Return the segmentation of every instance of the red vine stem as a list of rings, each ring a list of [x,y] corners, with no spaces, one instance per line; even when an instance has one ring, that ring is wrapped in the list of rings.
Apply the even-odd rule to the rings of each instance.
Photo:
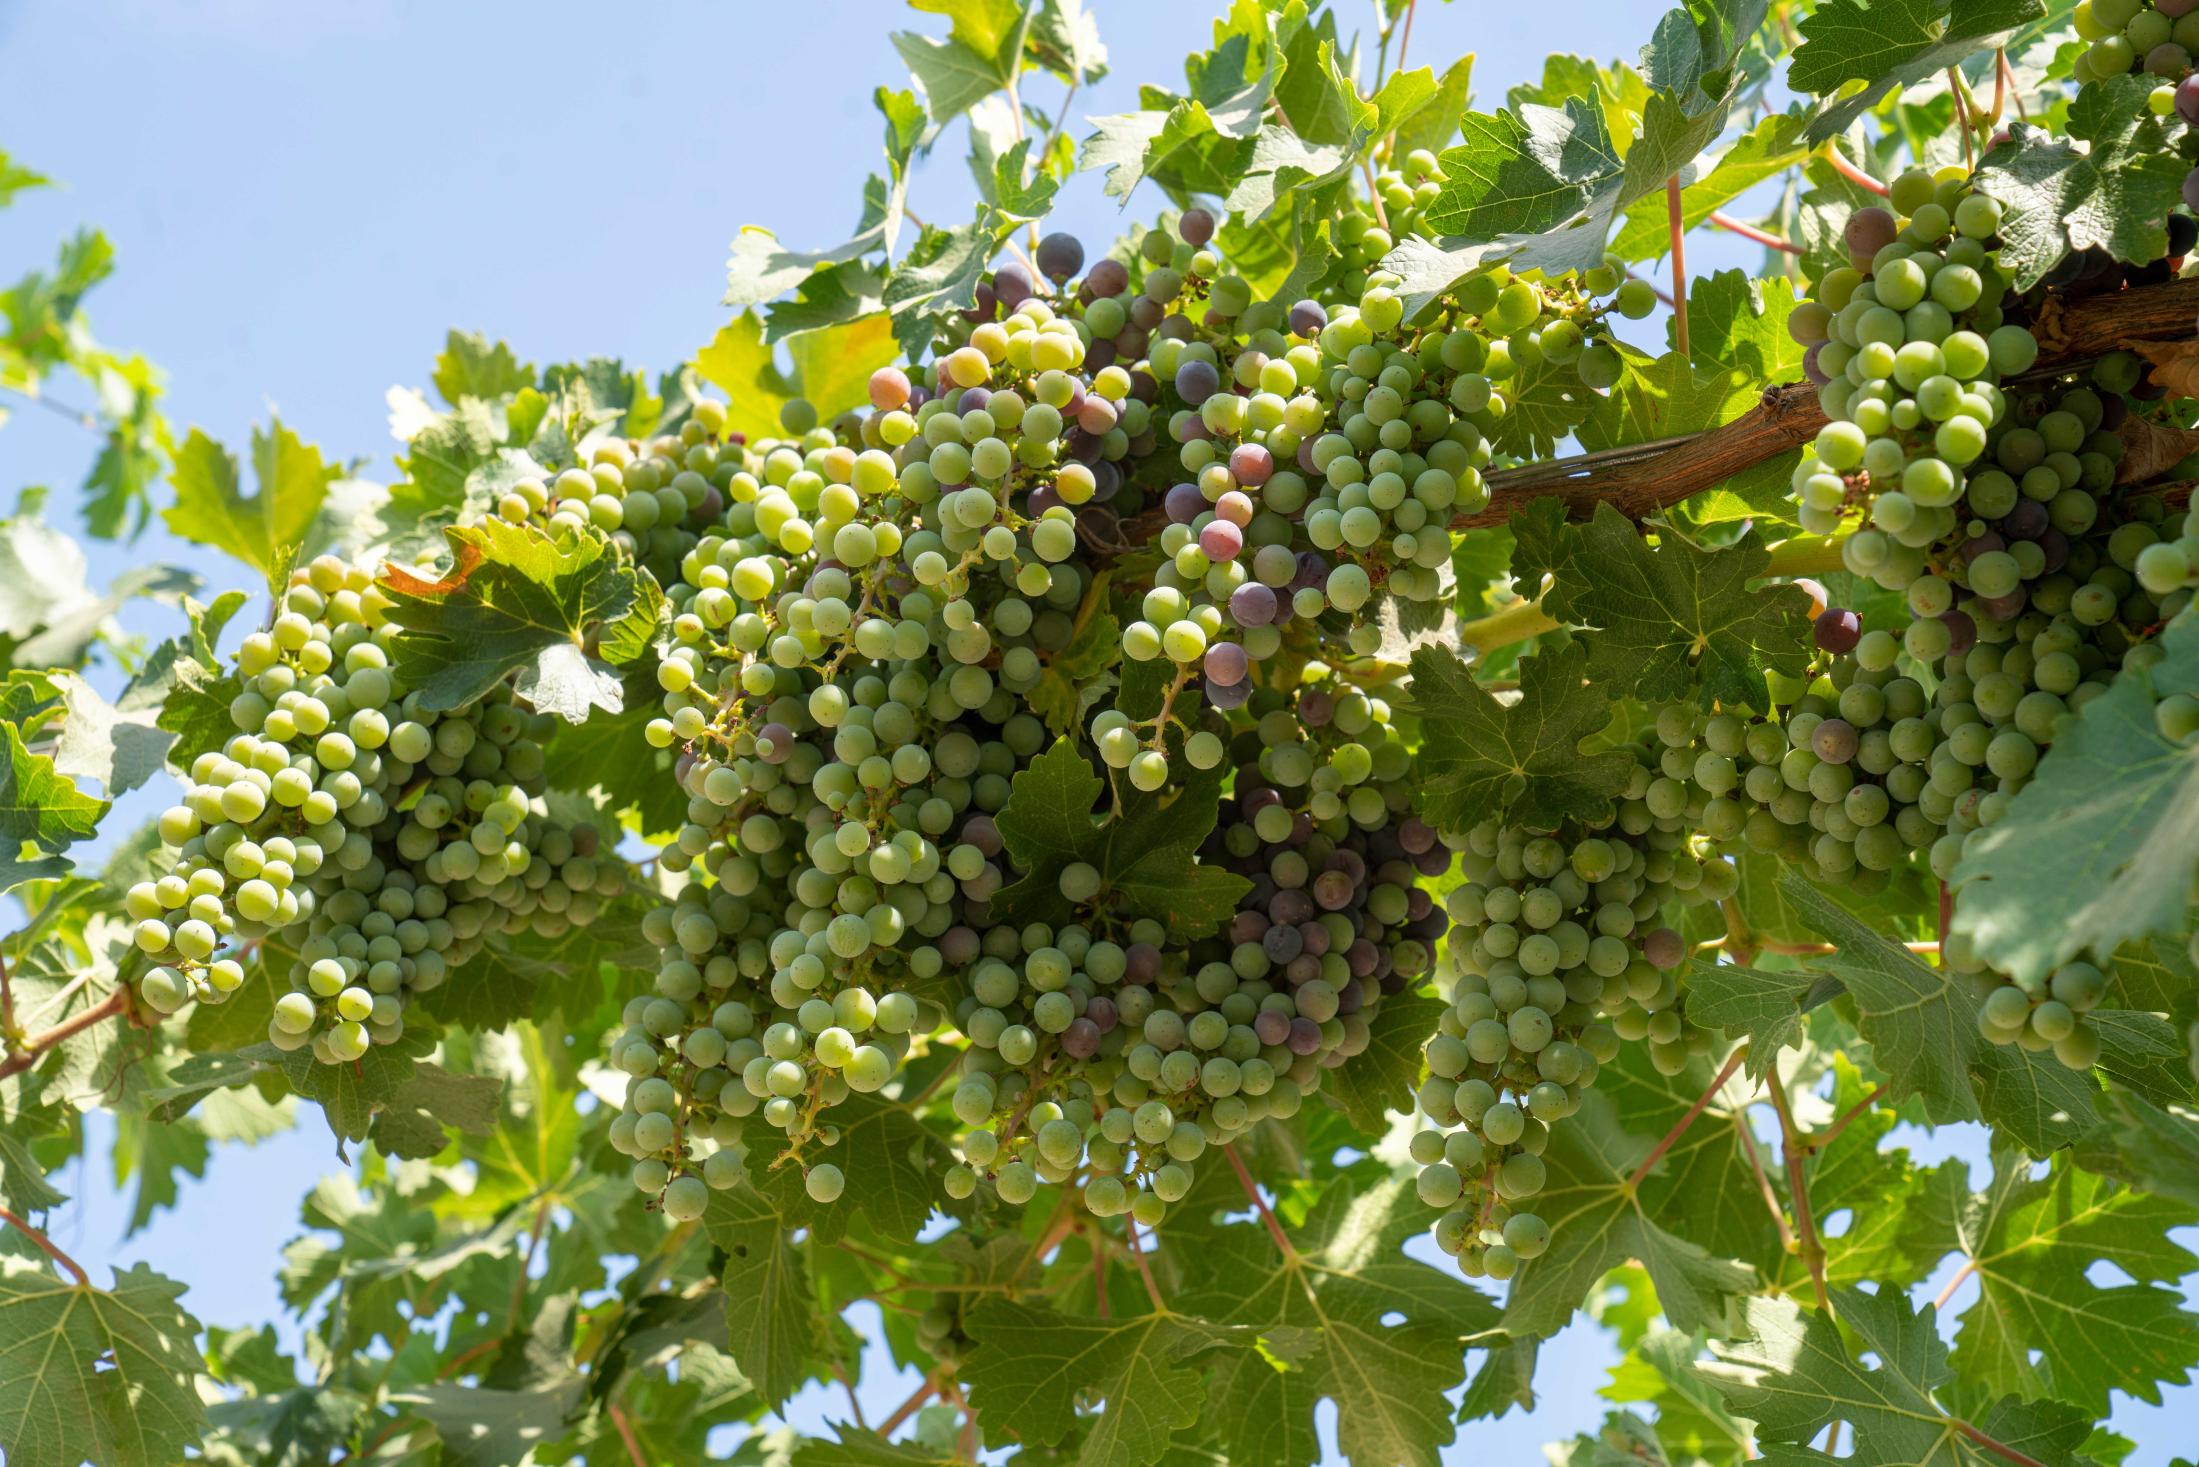
[[[1733,1117],[1737,1143],[1749,1163],[1760,1194],[1775,1224],[1783,1251],[1793,1251],[1794,1239],[1788,1220],[1764,1169],[1755,1138],[1748,1128],[1746,1114],[1744,1110]]]
[[[1725,1083],[1742,1064],[1748,1052],[1748,1045],[1744,1043],[1737,1047],[1703,1092],[1627,1178],[1624,1187],[1630,1192],[1636,1188],[1656,1163],[1662,1158],[1708,1106]]]
[[[1873,1089],[1839,1116],[1831,1127],[1806,1139],[1805,1150],[1812,1155],[1825,1149],[1855,1120],[1883,1095],[1884,1087],[1880,1086]]]
[[[634,1467],[650,1467],[631,1425],[622,1408],[615,1402],[607,1406],[608,1414],[624,1444],[628,1457]]]
[[[1684,245],[1685,224],[1683,214],[1681,185],[1676,173],[1666,182],[1672,275],[1672,309],[1674,314],[1677,350],[1682,358],[1690,356],[1690,331],[1687,309]]]
[[[1289,1263],[1295,1266],[1299,1260],[1298,1255],[1266,1200],[1262,1197],[1244,1164],[1232,1145],[1220,1148],[1230,1164],[1242,1188],[1255,1207],[1282,1257]]]
[[[940,1388],[939,1370],[926,1376],[913,1393],[883,1421],[877,1429],[878,1436],[888,1437],[919,1410]]]
[[[1959,1418],[1949,1418],[1950,1425],[1958,1432],[1990,1451],[2019,1467],[2046,1467],[2041,1461],[2013,1447],[1994,1439],[1966,1421]]]
[[[1815,1227],[1808,1196],[1804,1163],[1806,1144],[1794,1120],[1785,1090],[1774,1067],[1766,1075],[1771,1096],[1781,1124],[1784,1156],[1794,1208],[1798,1248],[1809,1272],[1820,1309],[1830,1315],[1830,1305],[1825,1276],[1823,1245]]]
[[[71,1257],[54,1243],[42,1232],[5,1207],[0,1207],[0,1221],[12,1226],[22,1233],[55,1263],[74,1276],[79,1287],[89,1289],[91,1285],[86,1271]]]
[[[1154,1310],[1161,1313],[1167,1312],[1163,1296],[1150,1270],[1134,1218],[1126,1214],[1125,1219],[1129,1251]]]
[[[1936,1311],[1944,1308],[1959,1289],[1977,1270],[1977,1260],[1973,1257],[1965,1260],[1935,1299],[1933,1306]]]
[[[1756,242],[1772,249],[1795,255],[1804,253],[1802,247],[1788,240],[1757,227],[1732,218],[1721,211],[1712,211],[1708,218],[1709,222],[1719,228]]]
[[[1882,197],[1890,196],[1890,189],[1848,161],[1840,152],[1836,143],[1828,143],[1824,155],[1833,169],[1850,182]]]

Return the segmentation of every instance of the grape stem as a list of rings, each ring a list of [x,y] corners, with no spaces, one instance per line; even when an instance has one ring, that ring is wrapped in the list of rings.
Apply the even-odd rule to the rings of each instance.
[[[1233,1145],[1221,1148],[1243,1190],[1254,1206],[1285,1262],[1295,1268],[1300,1262],[1298,1253],[1288,1238],[1267,1201],[1263,1197]]]
[[[1843,1112],[1828,1129],[1805,1138],[1804,1149],[1813,1155],[1827,1149],[1837,1137],[1884,1095],[1884,1086],[1877,1086]]]
[[[1684,244],[1685,226],[1680,179],[1675,173],[1666,182],[1672,278],[1672,308],[1674,319],[1676,349],[1682,358],[1690,357],[1690,327],[1687,308]]]
[[[912,1394],[875,1429],[880,1437],[888,1437],[920,1409],[940,1388],[940,1379],[943,1367],[939,1367],[925,1377]]]
[[[2011,65],[2003,48],[1996,52],[1998,73],[2007,86],[2019,120],[2028,121],[2028,112],[2021,86],[2017,84]]]
[[[1796,1227],[1797,1248],[1809,1272],[1820,1309],[1830,1315],[1831,1309],[1825,1275],[1825,1253],[1812,1216],[1804,1167],[1808,1144],[1796,1123],[1783,1085],[1774,1066],[1766,1072],[1766,1080],[1781,1126],[1783,1141],[1782,1149],[1788,1174]]]
[[[1882,197],[1890,196],[1889,188],[1850,162],[1841,154],[1836,141],[1828,140],[1823,156],[1836,172],[1852,183]]]
[[[100,1003],[41,1033],[25,1039],[17,1052],[0,1061],[0,1080],[4,1080],[29,1068],[37,1062],[43,1053],[79,1033],[109,1018],[128,1013],[129,1003],[127,987],[118,986]]]
[[[1952,65],[1946,70],[1957,119],[1961,129],[1965,164],[1965,169],[1974,169],[1975,163],[1972,113],[1964,85],[1958,69]]]
[[[1459,624],[1456,633],[1459,645],[1472,647],[1483,654],[1555,629],[1562,624],[1544,611],[1539,601],[1524,598],[1488,615]]]
[[[1756,1138],[1748,1127],[1746,1109],[1734,1113],[1733,1122],[1737,1144],[1748,1161],[1762,1198],[1775,1224],[1783,1251],[1792,1252],[1795,1246],[1793,1234],[1784,1210],[1780,1204],[1762,1162]]]
[[[1944,1309],[1958,1290],[1977,1270],[1977,1260],[1973,1257],[1967,1257],[1933,1302],[1934,1311]]]
[[[1642,1181],[1710,1104],[1719,1091],[1744,1062],[1750,1047],[1745,1042],[1737,1047],[1701,1094],[1627,1178],[1623,1189],[1630,1193],[1636,1191]]]
[[[1129,1252],[1156,1313],[1167,1313],[1167,1308],[1163,1296],[1150,1270],[1134,1217],[1126,1215],[1125,1220]]]
[[[1948,1422],[1956,1431],[1990,1451],[2019,1467],[2046,1467],[2040,1460],[1993,1438],[1963,1419],[1950,1417]]]
[[[621,1406],[613,1401],[607,1407],[607,1412],[623,1443],[629,1459],[634,1467],[648,1467],[648,1463],[630,1422]]]
[[[0,1220],[20,1231],[55,1263],[75,1277],[78,1287],[89,1289],[91,1285],[86,1271],[71,1257],[54,1243],[41,1231],[4,1206],[0,1206]]]
[[[1758,227],[1732,218],[1721,211],[1713,210],[1707,220],[1714,226],[1761,244],[1771,249],[1794,255],[1803,253],[1802,247]]]

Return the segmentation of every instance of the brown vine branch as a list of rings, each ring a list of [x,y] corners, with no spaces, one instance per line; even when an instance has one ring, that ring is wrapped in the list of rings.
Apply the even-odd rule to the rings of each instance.
[[[1884,1094],[1884,1086],[1878,1086],[1852,1105],[1836,1119],[1833,1125],[1822,1132],[1814,1134],[1806,1139],[1805,1150],[1813,1155],[1826,1149],[1846,1129],[1872,1106]]]
[[[0,1080],[4,1080],[29,1068],[37,1062],[44,1052],[85,1030],[112,1017],[128,1012],[128,991],[119,985],[100,1003],[41,1033],[26,1039],[21,1049],[0,1061]]]
[[[91,1285],[86,1271],[71,1257],[54,1243],[41,1231],[4,1206],[0,1206],[0,1220],[20,1231],[55,1263],[73,1275],[79,1287],[89,1289]]]
[[[1452,529],[1502,524],[1533,499],[1552,494],[1564,500],[1572,518],[1591,518],[1598,503],[1607,501],[1630,518],[1640,520],[1811,440],[1827,421],[1817,405],[1816,388],[1806,381],[1768,385],[1758,405],[1732,422],[1705,432],[1566,457],[1486,475],[1491,499],[1482,510],[1453,519]],[[2199,307],[2199,279],[2171,281],[2074,299],[2049,298],[2031,325],[2042,352],[2029,376],[2054,374],[2138,342],[2188,339]]]
[[[1299,1261],[1297,1253],[1266,1200],[1261,1196],[1255,1183],[1233,1146],[1223,1146],[1221,1150],[1229,1162],[1241,1187],[1256,1209],[1280,1254],[1287,1263],[1295,1267]]]
[[[883,1421],[876,1430],[879,1436],[888,1437],[918,1411],[940,1388],[940,1371],[936,1369],[927,1375],[912,1394]]]
[[[607,1412],[623,1443],[630,1462],[636,1467],[650,1467],[629,1420],[620,1405],[614,1402],[607,1407]]]
[[[1830,1304],[1826,1281],[1824,1248],[1812,1216],[1804,1167],[1806,1143],[1794,1119],[1784,1087],[1774,1067],[1766,1073],[1769,1090],[1780,1121],[1783,1141],[1782,1148],[1792,1196],[1798,1250],[1810,1274],[1819,1308],[1830,1315]]]
[[[1725,1083],[1745,1060],[1749,1046],[1745,1043],[1737,1047],[1703,1092],[1627,1178],[1625,1190],[1633,1191],[1653,1167],[1671,1148],[1708,1106]]]
[[[1733,1120],[1737,1144],[1748,1162],[1762,1198],[1775,1224],[1783,1251],[1792,1251],[1795,1245],[1791,1227],[1763,1166],[1756,1139],[1748,1126],[1746,1110],[1735,1113]]]

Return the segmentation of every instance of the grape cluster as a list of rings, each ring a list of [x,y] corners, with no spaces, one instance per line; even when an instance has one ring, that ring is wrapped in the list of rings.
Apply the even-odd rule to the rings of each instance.
[[[1469,1276],[1503,1278],[1548,1247],[1551,1229],[1529,1208],[1548,1175],[1541,1157],[1553,1125],[1569,1116],[1623,1041],[1648,1041],[1650,1059],[1664,1074],[1677,1074],[1710,1044],[1710,1033],[1686,1025],[1680,973],[1689,951],[1678,931],[1658,923],[1667,906],[1722,901],[1739,885],[1735,870],[1694,833],[1700,799],[1689,796],[1681,753],[1692,731],[1693,709],[1666,709],[1659,722],[1658,747],[1636,745],[1636,770],[1609,820],[1541,832],[1487,822],[1457,840],[1463,882],[1445,902],[1456,927],[1444,964],[1450,971],[1449,1004],[1426,1048],[1428,1075],[1417,1100],[1429,1126],[1411,1139],[1421,1201],[1444,1210],[1433,1235]]]
[[[2003,208],[1992,198],[1972,191],[1967,170],[1951,165],[1935,173],[1911,169],[1890,185],[1890,208],[1859,208],[1843,226],[1851,264],[1827,272],[1789,318],[1789,332],[1808,349],[1806,366],[1828,421],[1792,476],[1804,530],[1830,534],[1852,508],[1865,504],[1872,525],[1910,547],[1926,545],[1955,530],[1964,468],[1979,459],[2007,407],[1998,381],[2029,369],[2039,352],[2029,328],[2008,318],[2009,286],[1992,257]]]
[[[402,1034],[405,999],[435,988],[493,932],[533,931],[549,937],[586,922],[623,886],[623,867],[596,859],[597,833],[551,820],[543,803],[543,743],[553,718],[520,709],[505,685],[458,711],[429,710],[390,664],[398,629],[385,620],[389,604],[365,569],[325,556],[294,572],[270,628],[247,637],[236,653],[233,738],[193,759],[184,800],[160,816],[161,839],[175,853],[168,873],[125,894],[138,948],[158,961],[139,981],[139,994],[154,1010],[171,1013],[190,1000],[223,1002],[243,981],[242,944],[266,941],[293,948],[288,991],[275,1002],[267,1037],[281,1050],[308,1047],[325,1063],[347,1063]]]
[[[549,478],[523,477],[499,495],[493,510],[503,520],[579,531],[588,526],[603,534],[637,563],[667,574],[696,543],[700,527],[712,521],[723,507],[720,494],[706,477],[713,458],[711,442],[723,432],[725,405],[705,399],[696,403],[689,421],[676,434],[666,433],[646,442],[612,437],[584,445],[588,459]]]
[[[1148,918],[1131,922],[1118,942],[1092,933],[1107,922],[994,930],[983,938],[956,1021],[973,1042],[953,1097],[963,1161],[946,1179],[950,1196],[969,1196],[982,1182],[1007,1203],[1028,1202],[1038,1186],[1084,1176],[1080,1197],[1089,1212],[1157,1225],[1193,1182],[1193,1166],[1209,1146],[1228,1146],[1260,1119],[1293,1115],[1324,1074],[1366,1049],[1379,1002],[1428,970],[1448,919],[1419,883],[1449,864],[1433,830],[1409,815],[1408,754],[1379,699],[1338,688],[1317,669],[1293,701],[1263,690],[1236,722],[1234,790],[1201,859],[1247,876],[1250,886],[1225,931],[1164,956],[1166,930]]]

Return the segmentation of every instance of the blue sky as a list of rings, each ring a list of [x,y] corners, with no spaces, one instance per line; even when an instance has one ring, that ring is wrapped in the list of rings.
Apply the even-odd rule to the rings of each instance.
[[[528,361],[609,354],[659,371],[706,342],[719,323],[726,244],[742,224],[766,224],[795,247],[836,243],[853,223],[863,176],[881,165],[873,86],[905,83],[888,31],[942,25],[882,0],[797,4],[435,5],[356,0],[336,7],[271,0],[86,0],[70,4],[0,1],[0,146],[66,186],[21,196],[0,218],[0,279],[45,263],[66,231],[96,223],[115,241],[119,272],[91,298],[92,323],[109,344],[142,351],[169,372],[169,417],[238,446],[274,411],[331,459],[369,459],[368,475],[387,474],[386,389],[422,383],[447,327],[501,335]],[[219,1150],[207,1178],[135,1240],[119,1238],[127,1211],[99,1146],[60,1180],[78,1198],[58,1220],[57,1239],[89,1265],[144,1260],[191,1285],[187,1303],[206,1321],[238,1325],[275,1317],[278,1249],[296,1230],[296,1201],[336,1157],[316,1119],[258,1147]],[[1475,94],[1488,106],[1558,50],[1631,57],[1665,7],[1642,0],[1576,0],[1546,8],[1463,0],[1421,7],[1409,62],[1439,65],[1476,51]],[[1204,42],[1215,0],[1096,0],[1114,73],[1077,100],[1072,117],[1130,110],[1139,80],[1180,85],[1182,56]],[[1473,1427],[1455,1457],[1518,1463],[1602,1415],[1593,1393],[1612,1354],[1593,1326],[1577,1325],[1544,1353],[1542,1409]],[[50,484],[64,526],[92,444],[61,418],[23,409],[0,432],[0,505],[24,484]],[[195,568],[214,589],[252,584],[251,572],[167,536],[157,524],[134,546],[89,546],[96,583],[124,565],[155,558]],[[958,128],[916,173],[911,203],[927,220],[960,218],[972,199]],[[2147,1443],[2135,1461],[2161,1464],[2198,1413],[2188,1392],[2169,1408],[2119,1413]],[[1055,223],[1098,242],[1123,216],[1085,176],[1066,189]],[[1715,235],[1688,242],[1695,270],[1758,264],[1757,247]],[[153,636],[173,630],[171,612],[138,607],[125,622]],[[123,829],[166,799],[146,790],[114,822]],[[819,1392],[794,1413],[807,1423],[839,1402]],[[902,1382],[874,1388],[887,1409],[908,1390]],[[1344,5],[1347,27],[1372,16],[1369,4]],[[1050,111],[1060,92],[1043,83],[1029,94]],[[1663,338],[1655,321],[1635,329],[1643,343]]]

